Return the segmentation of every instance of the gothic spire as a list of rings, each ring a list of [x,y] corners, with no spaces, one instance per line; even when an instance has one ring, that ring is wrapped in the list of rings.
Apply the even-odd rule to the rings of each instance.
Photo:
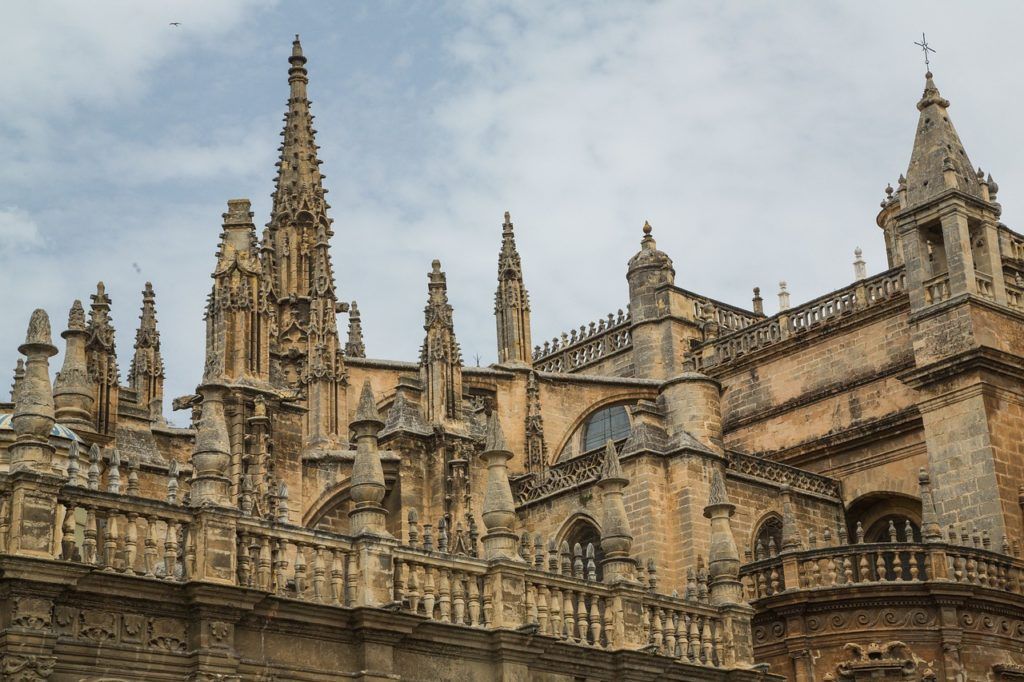
[[[151,417],[158,418],[162,415],[162,404],[164,371],[162,357],[160,351],[160,337],[157,325],[155,306],[155,295],[151,282],[145,282],[139,327],[137,331],[130,371],[132,386],[137,392],[138,404],[149,409]]]
[[[498,353],[498,362],[502,364],[509,363],[531,365],[532,361],[530,327],[530,313],[529,296],[524,284],[521,262],[516,246],[510,214],[506,210],[504,217],[501,248],[498,260],[498,285],[495,295],[495,312],[497,327]]]
[[[950,102],[942,97],[930,71],[926,75],[925,89],[917,107],[920,113],[913,149],[906,177],[907,206],[919,205],[951,188],[983,199],[981,184],[948,114]]]
[[[96,293],[91,296],[91,304],[88,323],[86,329],[88,336],[86,343],[87,365],[94,392],[93,408],[96,421],[96,432],[103,434],[112,433],[116,427],[119,396],[119,372],[117,363],[115,343],[115,331],[110,318],[111,299],[106,294],[103,281],[97,283]]]
[[[536,372],[531,371],[528,377],[526,389],[527,397],[527,412],[525,421],[526,467],[528,472],[540,475],[546,467],[547,461],[547,453],[545,439],[539,387],[537,380]]]
[[[455,336],[453,324],[453,310],[448,301],[446,279],[439,260],[432,261],[432,269],[428,276],[428,300],[424,310],[426,336],[421,348],[420,364],[427,393],[428,421],[436,423],[445,420],[456,419],[459,415],[462,397],[461,377],[462,373],[462,361],[461,350]]]
[[[356,301],[352,301],[349,306],[349,312],[348,335],[344,353],[347,357],[365,358],[365,347],[363,339],[361,324],[361,315]]]
[[[304,297],[311,296],[315,287],[322,296],[329,287],[333,292],[334,282],[329,259],[324,252],[331,234],[331,221],[327,216],[326,190],[323,186],[315,136],[307,93],[308,77],[305,57],[297,35],[289,59],[289,79],[290,93],[282,136],[271,216],[267,237],[271,242],[274,266],[278,280],[276,288],[279,297],[297,296]]]

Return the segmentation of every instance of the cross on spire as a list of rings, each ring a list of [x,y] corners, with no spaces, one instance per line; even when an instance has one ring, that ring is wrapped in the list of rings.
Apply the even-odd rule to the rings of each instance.
[[[925,33],[922,33],[922,42],[915,42],[914,44],[921,48],[924,55],[924,59],[926,67],[926,71],[930,73],[930,69],[929,52],[933,53],[937,52],[927,44]]]

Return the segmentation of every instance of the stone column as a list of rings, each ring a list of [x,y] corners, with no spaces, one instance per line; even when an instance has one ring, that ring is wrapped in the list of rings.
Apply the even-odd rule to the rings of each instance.
[[[492,412],[488,419],[487,432],[484,451],[481,456],[487,467],[487,485],[482,508],[482,517],[487,532],[482,538],[484,557],[489,560],[504,559],[519,562],[523,561],[517,550],[518,539],[512,528],[516,519],[514,502],[509,481],[507,464],[513,455],[505,441],[496,412]]]

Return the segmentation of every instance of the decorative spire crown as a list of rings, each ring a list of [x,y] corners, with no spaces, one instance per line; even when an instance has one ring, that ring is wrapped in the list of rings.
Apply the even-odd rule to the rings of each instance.
[[[68,331],[85,331],[86,327],[85,315],[83,306],[80,300],[76,299],[73,304],[69,312],[68,327]]]
[[[382,429],[384,424],[375,403],[372,387],[368,379],[363,384],[360,395],[359,401],[355,415],[354,423],[361,422],[373,422],[379,424]]]
[[[492,411],[488,417],[486,435],[485,439],[484,452],[510,452],[504,436],[496,410]]]

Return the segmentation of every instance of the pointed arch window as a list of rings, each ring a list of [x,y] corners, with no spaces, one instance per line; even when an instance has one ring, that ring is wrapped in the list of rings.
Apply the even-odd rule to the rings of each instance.
[[[586,452],[604,446],[608,440],[617,441],[630,435],[631,429],[628,415],[623,405],[614,405],[597,411],[588,418],[584,426],[583,435],[582,451]]]

